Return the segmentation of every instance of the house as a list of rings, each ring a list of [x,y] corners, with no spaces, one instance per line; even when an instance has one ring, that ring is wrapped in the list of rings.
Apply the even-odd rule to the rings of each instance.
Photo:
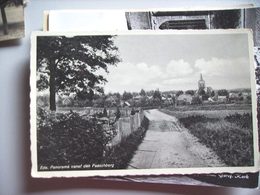
[[[215,100],[211,97],[209,97],[208,100],[210,102],[215,102]]]
[[[184,94],[180,95],[177,97],[176,104],[179,105],[187,105],[191,104],[192,100],[192,96],[189,94]]]
[[[218,96],[218,102],[223,103],[227,103],[227,99],[228,101],[227,96]]]

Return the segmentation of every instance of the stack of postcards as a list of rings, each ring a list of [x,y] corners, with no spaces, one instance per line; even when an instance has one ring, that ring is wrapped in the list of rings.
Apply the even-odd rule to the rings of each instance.
[[[1,0],[0,3],[0,10],[1,14],[0,21],[0,41],[4,41],[18,39],[23,38],[25,34],[24,29],[25,28],[24,23],[24,9],[25,3],[24,5],[23,0]]]
[[[114,180],[118,182],[138,182],[170,184],[228,186],[252,188],[258,187],[259,157],[257,107],[260,103],[258,86],[260,82],[260,8],[243,8],[208,10],[176,10],[170,9],[124,10],[56,10],[44,12],[44,31],[33,33],[31,39],[31,131],[32,177],[92,177],[98,179]]]

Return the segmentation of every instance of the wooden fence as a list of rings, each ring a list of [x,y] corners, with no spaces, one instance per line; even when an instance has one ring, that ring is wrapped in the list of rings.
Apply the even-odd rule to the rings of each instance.
[[[71,110],[80,114],[80,115],[84,115],[88,116],[89,115],[93,115],[99,113],[103,113],[104,109],[105,108],[101,108],[85,107],[58,107],[57,110],[57,112],[64,113],[69,112]],[[121,117],[128,117],[131,113],[131,109],[127,108],[120,108],[120,111]],[[116,109],[118,108],[107,108],[107,116],[110,117],[115,117]]]

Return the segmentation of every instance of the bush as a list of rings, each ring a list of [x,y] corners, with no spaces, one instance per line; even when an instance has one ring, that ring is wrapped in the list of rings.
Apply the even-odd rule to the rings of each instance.
[[[65,114],[61,114],[55,117],[51,117],[50,113],[42,109],[38,109],[37,111],[39,114],[37,120],[37,138],[38,160],[38,165],[48,166],[53,165],[58,165],[81,164],[88,163],[88,164],[101,162],[103,159],[103,153],[106,148],[106,144],[111,140],[114,135],[109,128],[106,132],[103,128],[102,125],[96,118],[86,120],[81,117],[76,113],[71,111],[70,113]]]

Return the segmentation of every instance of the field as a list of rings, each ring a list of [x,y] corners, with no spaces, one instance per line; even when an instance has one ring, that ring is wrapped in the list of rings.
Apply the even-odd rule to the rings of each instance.
[[[253,165],[253,138],[252,115],[249,108],[244,106],[244,107],[237,106],[236,110],[234,106],[229,110],[220,110],[221,107],[201,110],[197,109],[189,110],[187,106],[186,107],[178,108],[175,112],[172,108],[168,109],[162,109],[161,111],[174,116],[178,118],[181,124],[186,128],[195,136],[200,140],[200,142],[213,149],[220,158],[224,161],[226,165],[231,166],[248,166]]]
[[[232,105],[213,105],[193,106],[186,106],[170,107],[166,109],[162,109],[162,111],[168,114],[173,115],[178,118],[180,118],[197,115],[204,115],[208,118],[224,118],[227,116],[232,115],[237,113],[238,114],[251,113],[251,105],[234,105],[230,104]]]

